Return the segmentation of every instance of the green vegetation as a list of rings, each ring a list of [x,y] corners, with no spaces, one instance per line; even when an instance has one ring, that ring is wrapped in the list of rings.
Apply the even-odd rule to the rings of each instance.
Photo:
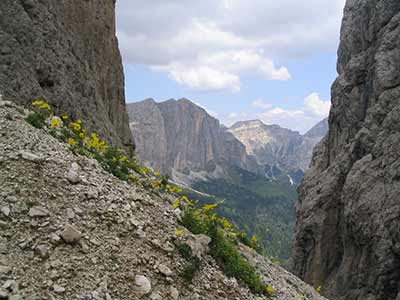
[[[240,240],[243,244],[250,245],[251,239],[247,237],[257,236],[258,240],[258,247],[255,247],[258,251],[270,257],[275,261],[280,261],[283,263],[291,256],[291,245],[295,216],[294,202],[297,198],[295,187],[279,181],[269,181],[264,177],[243,170],[238,168],[232,168],[227,180],[217,179],[208,181],[198,182],[192,188],[210,196],[189,191],[185,191],[186,195],[193,199],[198,199],[200,204],[204,204],[218,202],[222,203],[217,209],[218,214],[232,221],[235,226],[242,231],[248,234]]]
[[[180,244],[179,242],[176,246],[180,254],[186,259],[187,263],[184,268],[180,275],[183,278],[186,283],[191,283],[196,273],[200,268],[200,259],[194,256],[193,256],[191,248],[186,244]]]
[[[34,111],[27,116],[25,120],[30,124],[35,127],[40,129],[44,127],[46,122],[46,120],[51,114],[51,107],[45,102],[41,100],[37,100],[39,101],[35,101],[32,103],[32,107]]]
[[[218,218],[215,213],[210,212],[216,208],[216,204],[204,205],[202,209],[197,209],[192,206],[187,207],[181,224],[195,234],[207,234],[211,239],[211,254],[224,271],[228,277],[234,277],[239,281],[244,283],[256,294],[261,294],[270,296],[270,292],[260,278],[255,269],[248,262],[237,249],[238,237],[242,234],[235,232],[231,224],[224,218]]]

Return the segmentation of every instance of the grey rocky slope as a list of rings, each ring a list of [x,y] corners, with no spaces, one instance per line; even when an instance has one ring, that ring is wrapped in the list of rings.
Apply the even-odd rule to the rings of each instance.
[[[92,130],[98,132],[109,141],[128,146],[133,146],[131,134],[129,129],[124,97],[124,75],[115,32],[115,0],[62,1],[14,0],[1,0],[0,5],[0,94],[27,106],[32,100],[43,99],[50,103],[59,114],[66,113],[75,119],[84,118]]]
[[[220,125],[219,121],[208,114],[205,110],[186,99],[173,100],[157,103],[152,99],[148,99],[141,102],[128,104],[127,108],[130,119],[130,125],[137,147],[137,154],[140,161],[149,162],[163,173],[172,174],[172,170],[187,173],[191,171],[200,171],[205,170],[211,173],[219,166],[226,164],[240,167],[244,169],[257,171],[257,165],[253,157],[249,157],[244,146]]]
[[[400,299],[400,145],[400,4],[399,0],[348,0],[344,11],[339,52],[338,71],[339,75],[332,87],[332,107],[329,119],[329,134],[318,146],[314,155],[312,167],[307,173],[299,190],[300,196],[297,209],[298,216],[293,256],[293,270],[308,283],[323,285],[323,291],[334,299],[359,300],[396,300]]]
[[[25,111],[9,103],[0,102],[0,294],[0,298],[9,300],[24,299],[115,299],[191,299],[259,299],[235,281],[226,277],[207,253],[207,246],[200,244],[201,266],[192,284],[184,284],[179,274],[185,262],[174,248],[175,229],[183,229],[178,223],[179,211],[173,209],[174,195],[162,194],[125,183],[106,172],[92,159],[74,155],[65,144],[61,143],[43,130],[34,128],[24,121]],[[264,281],[276,289],[276,299],[288,300],[307,299],[322,299],[315,291],[296,277],[245,247],[243,251],[253,265],[257,265]],[[197,240],[199,237],[185,231],[184,238]]]
[[[233,135],[245,145],[248,153],[255,156],[260,165],[276,166],[287,172],[298,170],[304,171],[308,168],[311,161],[312,153],[314,146],[324,137],[327,132],[327,120],[322,121],[316,125],[308,132],[304,135],[299,134],[298,132],[283,128],[277,125],[267,125],[259,120],[252,120],[248,121],[241,121],[232,125],[229,130]]]

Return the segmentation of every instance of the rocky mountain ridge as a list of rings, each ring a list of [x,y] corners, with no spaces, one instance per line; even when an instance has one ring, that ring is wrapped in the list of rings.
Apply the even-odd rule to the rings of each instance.
[[[5,171],[0,173],[0,298],[10,300],[25,299],[29,300],[44,299],[154,299],[201,299],[266,299],[252,294],[247,288],[227,277],[207,253],[207,242],[182,228],[179,222],[180,211],[171,205],[177,200],[173,196],[145,189],[136,185],[130,185],[107,172],[93,159],[73,154],[68,145],[60,142],[45,131],[34,128],[24,120],[28,112],[10,102],[0,102],[0,168]],[[257,267],[263,281],[273,287],[276,298],[288,300],[307,299],[323,299],[312,288],[267,259],[242,246],[242,251],[250,263]],[[184,264],[184,259],[177,251],[174,245],[177,229],[182,230],[184,239],[194,240],[202,264],[191,284],[185,284],[179,274]]]
[[[258,120],[239,122],[228,128],[220,124],[218,120],[211,116],[202,108],[187,99],[173,100],[157,103],[152,98],[139,102],[127,104],[128,114],[130,118],[130,125],[137,147],[137,154],[140,161],[149,162],[162,171],[178,178],[191,172],[194,178],[213,174],[217,177],[224,176],[224,165],[237,166],[248,171],[260,174],[266,174],[270,168],[276,167],[287,173],[303,172],[307,168],[311,159],[313,147],[324,136],[327,123],[324,119],[306,134],[302,136],[297,132],[274,125],[266,125]]]
[[[152,99],[148,99],[141,102],[127,104],[127,107],[132,133],[137,145],[137,156],[142,163],[149,162],[163,173],[180,175],[204,171],[209,174],[223,172],[221,167],[225,164],[240,167],[246,170],[259,171],[259,167],[252,156],[247,155],[245,146],[241,143],[230,133],[222,127],[218,120],[208,114],[205,110],[186,99],[176,100],[172,99],[158,104]]]
[[[107,0],[71,1],[4,0],[0,2],[0,91],[4,96],[13,100],[22,105],[29,106],[33,100],[42,99],[51,104],[58,114],[67,114],[75,119],[81,118],[86,120],[88,128],[99,133],[110,142],[132,148],[133,143],[125,107],[124,82],[123,69],[115,31],[115,1]]]
[[[329,119],[329,133],[316,149],[311,169],[307,172],[299,189],[299,200],[297,206],[297,224],[293,255],[293,270],[308,283],[323,285],[323,293],[333,299],[356,300],[400,300],[400,208],[399,204],[400,144],[400,75],[400,2],[396,0],[381,1],[377,0],[348,0],[345,7],[337,65],[338,76],[332,87],[332,106]]]
[[[283,128],[278,125],[267,125],[259,120],[241,121],[232,125],[229,130],[235,137],[245,145],[248,153],[256,157],[258,164],[262,165],[275,166],[289,173],[298,170],[304,171],[308,169],[311,159],[314,146],[324,137],[327,132],[327,119],[324,119],[303,135],[295,131],[289,129]]]

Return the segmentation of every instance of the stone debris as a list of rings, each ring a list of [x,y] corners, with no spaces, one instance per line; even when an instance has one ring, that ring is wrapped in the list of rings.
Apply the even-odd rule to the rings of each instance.
[[[79,170],[80,168],[78,164],[77,163],[73,163],[70,168],[66,176],[66,177],[70,183],[75,184],[79,183],[80,181]]]
[[[61,234],[62,239],[67,243],[72,244],[78,242],[81,238],[81,233],[75,226],[68,224],[64,226],[64,229]]]
[[[247,287],[234,281],[229,280],[208,254],[208,245],[210,240],[207,236],[185,233],[182,242],[187,241],[195,255],[200,258],[200,267],[190,285],[186,284],[179,275],[188,263],[179,253],[175,247],[177,240],[175,232],[180,226],[172,205],[176,196],[158,193],[121,181],[104,170],[91,159],[74,155],[66,144],[58,142],[44,130],[37,130],[20,118],[6,119],[5,114],[19,114],[13,106],[0,109],[0,157],[15,157],[1,164],[8,172],[0,172],[0,285],[0,299],[48,300],[120,300],[124,299],[181,300],[255,300],[260,298],[250,293]],[[270,274],[268,279],[284,300],[297,300],[304,294],[307,300],[323,299],[312,288],[287,272],[286,282],[280,279],[285,271],[270,264],[262,274]],[[21,156],[15,155],[27,149],[39,157],[49,157],[39,165],[27,163]],[[67,180],[66,175],[71,171],[78,174],[79,180]],[[264,266],[269,261],[257,255],[257,265]],[[9,216],[5,216],[3,207],[11,208]]]
[[[142,275],[136,275],[135,280],[135,291],[137,296],[141,297],[150,293],[151,289],[151,284],[150,280],[146,277]]]
[[[29,211],[29,216],[34,217],[47,217],[49,215],[49,211],[46,209],[42,207],[32,207]]]

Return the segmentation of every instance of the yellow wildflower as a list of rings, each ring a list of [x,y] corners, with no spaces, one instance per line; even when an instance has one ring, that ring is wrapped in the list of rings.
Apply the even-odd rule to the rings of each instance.
[[[51,109],[50,105],[44,101],[42,100],[37,100],[32,103],[32,106],[37,107],[39,107],[41,109],[46,109],[50,111]]]
[[[320,293],[322,289],[322,286],[319,286],[316,288],[316,292]]]
[[[180,207],[181,205],[182,204],[178,201],[175,201],[173,204],[173,208],[175,209]]]
[[[202,211],[205,212],[205,213],[210,211],[214,209],[218,206],[218,203],[214,203],[216,204],[209,204],[205,205],[202,207]]]
[[[74,139],[70,138],[68,140],[68,144],[71,146],[75,146],[77,143]]]
[[[83,139],[84,139],[85,136],[83,132],[82,131],[79,135],[80,138]]]
[[[62,115],[62,119],[64,120],[68,120],[70,118],[66,115]]]
[[[119,162],[123,163],[124,162],[130,163],[129,162],[129,161],[125,156],[121,156],[119,159]]]
[[[184,234],[184,230],[176,230],[175,233],[176,236],[179,237],[183,235]]]
[[[256,236],[253,236],[251,240],[252,240],[253,243],[257,243],[258,240]]]
[[[76,132],[79,132],[81,129],[81,125],[79,123],[75,122],[71,122],[69,125],[70,128]]]
[[[40,106],[44,104],[46,102],[42,100],[37,100],[33,102],[32,101],[32,106]]]
[[[266,288],[266,291],[270,294],[274,293],[275,290],[274,289],[272,286],[268,285]]]
[[[62,127],[62,120],[60,119],[61,118],[55,117],[51,119],[50,123],[50,127],[53,129],[54,129]]]

